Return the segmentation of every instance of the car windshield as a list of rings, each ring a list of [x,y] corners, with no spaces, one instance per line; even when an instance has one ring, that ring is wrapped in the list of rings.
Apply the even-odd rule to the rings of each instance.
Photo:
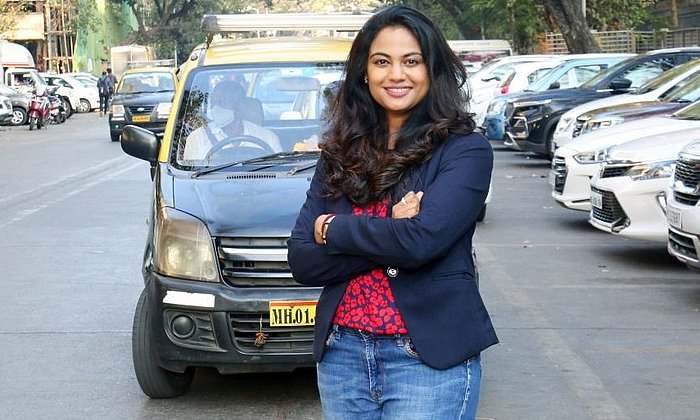
[[[285,64],[205,67],[193,71],[185,82],[182,101],[177,117],[174,133],[171,160],[175,167],[188,170],[214,167],[284,152],[301,151],[316,151],[319,137],[323,128],[326,106],[335,84],[342,75],[342,63]]]
[[[661,100],[672,102],[695,102],[700,94],[700,68],[696,72],[679,82],[672,88],[667,91],[658,98]]]
[[[143,73],[135,73],[125,74],[120,81],[116,93],[127,94],[148,93],[174,91],[175,89],[175,82],[172,74],[168,72],[145,72]]]
[[[620,62],[606,70],[602,71],[581,85],[582,88],[587,88],[594,87],[603,80],[610,74],[615,73],[621,68],[625,66],[629,62],[638,58],[634,56]]]
[[[638,88],[635,94],[642,94],[650,92],[670,82],[684,73],[696,67],[700,66],[700,60],[695,60],[671,69],[652,79]]]
[[[673,114],[674,118],[689,120],[700,120],[700,101],[697,101],[692,104],[685,107]]]

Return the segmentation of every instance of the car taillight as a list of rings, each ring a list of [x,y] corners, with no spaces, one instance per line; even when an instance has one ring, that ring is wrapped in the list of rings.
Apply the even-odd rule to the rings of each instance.
[[[500,91],[501,94],[507,94],[509,90],[509,85],[505,85],[507,86],[503,86]]]

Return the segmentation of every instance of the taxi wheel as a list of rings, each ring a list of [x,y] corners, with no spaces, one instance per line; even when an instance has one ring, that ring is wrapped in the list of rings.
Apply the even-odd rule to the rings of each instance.
[[[139,299],[135,313],[132,334],[132,354],[135,373],[139,384],[144,393],[151,398],[173,398],[183,395],[189,388],[194,375],[195,369],[191,368],[184,373],[179,373],[166,370],[158,366],[152,345],[154,339],[152,329],[151,314],[146,290],[143,290]]]
[[[120,134],[118,133],[110,133],[111,141],[114,142],[118,142],[120,139]]]

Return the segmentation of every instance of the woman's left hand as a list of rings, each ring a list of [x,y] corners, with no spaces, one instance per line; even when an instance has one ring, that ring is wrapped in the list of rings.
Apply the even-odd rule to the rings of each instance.
[[[420,210],[420,204],[423,194],[422,190],[417,193],[409,191],[399,202],[392,207],[392,218],[397,219],[411,218],[417,216]]]

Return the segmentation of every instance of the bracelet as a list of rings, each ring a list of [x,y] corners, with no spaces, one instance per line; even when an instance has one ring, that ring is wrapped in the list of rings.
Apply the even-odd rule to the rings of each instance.
[[[323,243],[326,244],[326,242],[327,230],[330,223],[336,215],[336,214],[332,213],[327,215],[326,216],[323,220],[321,228],[321,235]]]

